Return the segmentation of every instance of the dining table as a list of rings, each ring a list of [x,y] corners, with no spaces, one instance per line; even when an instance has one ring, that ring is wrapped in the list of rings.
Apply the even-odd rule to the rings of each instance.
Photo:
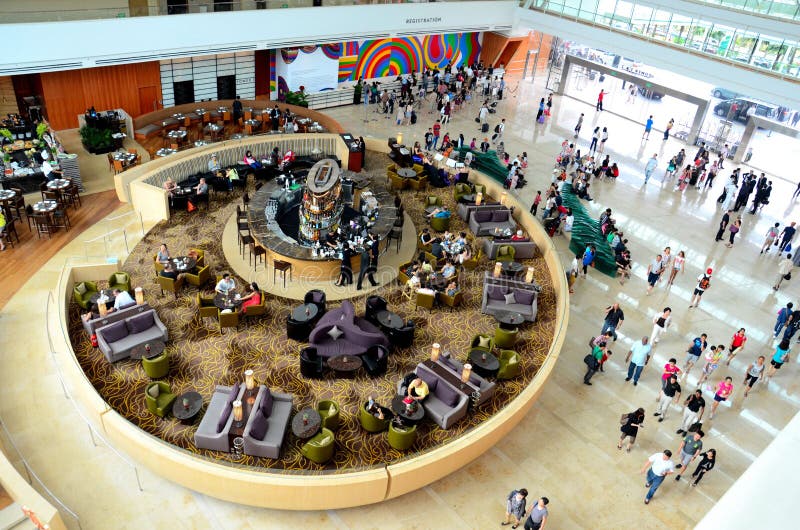
[[[63,190],[69,187],[71,183],[66,179],[54,179],[50,181],[46,185],[48,189],[53,191],[58,190]]]
[[[16,191],[12,190],[8,190],[2,189],[4,190],[0,190],[0,202],[6,202],[16,197],[17,193]]]
[[[32,209],[37,213],[50,213],[54,212],[57,208],[57,201],[51,200],[47,200],[43,201],[40,201],[32,205]]]
[[[232,290],[225,293],[217,293],[214,298],[214,303],[219,309],[224,310],[228,309],[233,310],[242,304],[241,295]]]
[[[162,148],[157,151],[156,152],[156,156],[163,157],[170,156],[178,152],[176,150],[169,148]]]

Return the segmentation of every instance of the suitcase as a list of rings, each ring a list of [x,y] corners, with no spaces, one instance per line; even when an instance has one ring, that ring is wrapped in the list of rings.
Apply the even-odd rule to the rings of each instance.
[[[488,111],[490,114],[494,114],[496,113],[496,109],[494,108],[489,108]]]
[[[489,130],[489,124],[487,123],[483,123],[481,127],[481,132],[483,133],[487,133]]]
[[[478,117],[476,117],[475,120],[476,123],[480,123],[480,118]]]

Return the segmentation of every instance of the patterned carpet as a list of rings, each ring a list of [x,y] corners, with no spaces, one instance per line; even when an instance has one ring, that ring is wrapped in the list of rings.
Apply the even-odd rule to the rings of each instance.
[[[147,412],[143,392],[149,380],[138,361],[128,359],[109,365],[99,350],[92,348],[80,322],[78,305],[72,304],[70,312],[70,335],[76,355],[89,380],[112,408],[145,431],[187,451],[221,462],[263,468],[309,472],[328,470],[342,471],[387,464],[429,450],[464,434],[507,405],[529,383],[546,356],[555,328],[555,295],[542,258],[524,261],[535,266],[537,282],[542,286],[537,323],[524,325],[516,350],[521,354],[523,375],[513,380],[500,382],[494,397],[446,431],[426,420],[419,425],[417,443],[406,453],[389,447],[385,432],[371,435],[362,429],[358,420],[358,408],[371,393],[382,405],[389,406],[399,380],[429,355],[430,343],[439,342],[444,350],[464,361],[470,340],[476,333],[492,333],[497,323],[491,316],[480,314],[482,274],[490,266],[484,261],[465,285],[465,305],[456,311],[417,309],[402,297],[397,282],[382,287],[378,293],[389,301],[389,308],[418,325],[413,347],[395,350],[389,358],[387,375],[375,379],[363,374],[354,379],[335,379],[329,373],[324,380],[309,380],[300,376],[298,354],[302,344],[286,338],[285,321],[288,311],[297,303],[270,292],[267,317],[246,327],[220,334],[216,322],[199,320],[196,310],[196,290],[189,285],[176,300],[171,294],[160,296],[151,258],[163,241],[174,255],[184,254],[190,246],[203,249],[214,273],[228,270],[220,239],[223,227],[240,202],[239,195],[228,197],[218,194],[212,199],[209,211],[198,214],[177,213],[170,221],[159,224],[135,247],[122,268],[131,274],[134,286],[143,286],[147,298],[169,330],[170,375],[165,379],[176,394],[191,390],[201,393],[207,404],[216,385],[229,385],[242,380],[245,369],[253,368],[257,381],[279,391],[293,394],[295,411],[327,398],[339,402],[343,421],[336,433],[335,458],[323,466],[308,461],[299,453],[302,442],[287,431],[281,459],[276,460],[196,449],[192,440],[196,426],[184,426],[173,418],[161,419]],[[401,194],[404,206],[417,227],[425,226],[421,195],[406,191]],[[378,153],[369,153],[367,171],[383,176],[390,159]],[[451,188],[430,190],[455,211]],[[463,221],[454,214],[450,231],[469,231]],[[352,299],[358,314],[363,314],[366,296]],[[269,292],[274,287],[270,284],[260,286]],[[340,305],[328,303],[329,310]]]

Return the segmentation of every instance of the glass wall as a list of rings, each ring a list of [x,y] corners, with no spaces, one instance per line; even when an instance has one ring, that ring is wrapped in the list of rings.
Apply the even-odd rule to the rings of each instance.
[[[764,15],[795,20],[800,20],[800,4],[795,0],[694,0],[696,2],[721,6],[728,8]]]
[[[735,28],[638,4],[634,1],[619,0],[532,0],[530,9],[605,26],[624,32],[628,32],[691,49],[709,55],[794,77],[800,77],[800,53],[797,54],[798,40],[791,40],[762,35],[744,28]],[[786,18],[800,19],[800,2],[784,0],[730,0],[706,1],[706,3],[730,5],[737,4],[740,9],[763,14],[787,13]]]

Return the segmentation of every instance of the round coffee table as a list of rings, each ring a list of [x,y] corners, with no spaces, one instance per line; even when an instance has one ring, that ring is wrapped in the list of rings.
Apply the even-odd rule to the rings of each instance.
[[[115,297],[112,290],[107,289],[103,289],[96,293],[91,296],[89,300],[91,304],[97,304],[101,297],[101,296],[105,295],[106,299],[105,303],[107,307],[114,307]]]
[[[398,176],[399,176],[405,179],[410,179],[417,178],[417,174],[415,170],[411,168],[399,168],[397,171]]]
[[[391,408],[392,410],[402,423],[409,425],[416,425],[424,418],[425,414],[424,408],[420,402],[417,402],[417,406],[414,412],[409,412],[404,401],[405,396],[397,395],[392,399]]]
[[[483,377],[494,377],[497,375],[500,365],[499,360],[491,353],[478,349],[472,349],[469,355],[469,358],[473,371],[477,374]]]
[[[192,425],[203,406],[203,398],[198,392],[190,391],[179,395],[173,403],[172,410],[173,416],[185,425]]]
[[[314,408],[308,407],[298,412],[293,418],[291,427],[294,435],[301,439],[308,439],[315,435],[319,430],[322,422],[320,414]]]
[[[525,317],[521,313],[512,311],[499,311],[494,316],[502,329],[512,330],[516,329],[525,322]]]
[[[313,320],[317,316],[319,309],[317,305],[310,303],[306,303],[308,304],[303,304],[294,308],[291,313],[291,317],[294,321],[302,323],[309,322]]]
[[[329,358],[327,362],[328,367],[332,369],[338,377],[347,378],[352,378],[355,376],[355,372],[360,369],[363,363],[362,359],[359,357],[345,354],[332,357]]]
[[[402,328],[405,322],[404,322],[403,318],[396,314],[387,310],[381,310],[376,313],[376,319],[380,324],[382,326],[391,329],[398,329]]]
[[[501,273],[505,276],[516,278],[522,274],[525,270],[525,267],[521,263],[513,261],[502,262],[501,269]]]
[[[164,352],[166,346],[164,342],[156,339],[143,344],[136,345],[131,349],[130,356],[131,359],[140,360],[144,358],[149,359],[159,356]],[[149,346],[150,350],[148,352],[146,346]]]
[[[243,303],[238,297],[234,290],[227,293],[217,293],[214,298],[214,302],[215,306],[222,310],[229,309],[233,310],[237,307]]]

